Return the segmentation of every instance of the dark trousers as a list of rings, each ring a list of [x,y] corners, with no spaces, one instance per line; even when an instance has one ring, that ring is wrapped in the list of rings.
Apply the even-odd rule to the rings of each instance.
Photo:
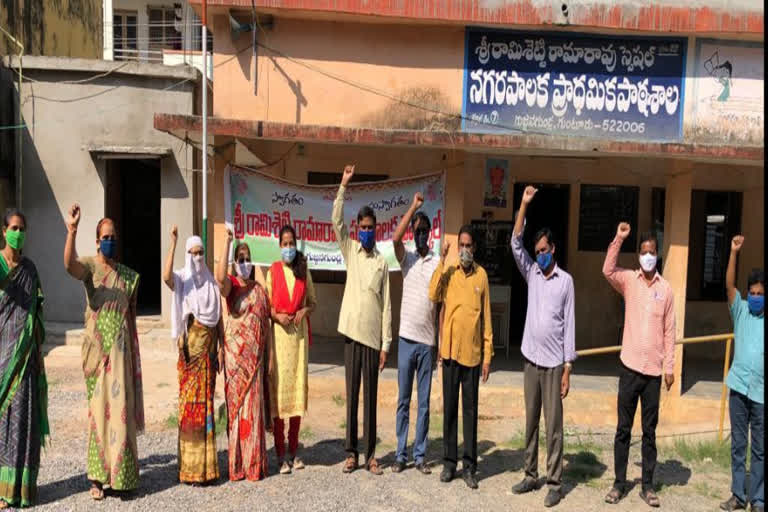
[[[620,373],[617,406],[618,422],[614,446],[615,478],[614,485],[618,488],[624,488],[626,484],[626,477],[632,426],[639,398],[641,405],[642,443],[641,447],[642,457],[642,490],[653,490],[653,479],[657,458],[655,431],[658,423],[661,382],[661,377],[648,376],[634,371],[622,365]]]
[[[760,404],[731,389],[729,399],[729,404],[732,444],[731,450],[732,464],[732,494],[736,496],[744,503],[749,503],[753,506],[764,506],[764,404]],[[751,455],[749,481],[749,493],[746,492],[746,451],[748,444],[748,430],[751,430]]]
[[[358,409],[361,375],[363,384],[365,454],[366,463],[374,457],[376,442],[376,422],[379,351],[357,342],[349,338],[345,338],[345,373],[347,402],[346,433],[346,443],[345,450],[357,458],[358,454]]]
[[[452,360],[443,360],[443,379],[444,425],[443,431],[444,445],[444,466],[452,469],[456,469],[458,457],[457,440],[459,393],[461,388],[462,399],[463,439],[464,452],[463,459],[463,470],[475,473],[477,464],[478,395],[481,365],[466,367]]]
[[[524,394],[526,419],[525,440],[525,471],[526,477],[538,480],[538,460],[539,428],[541,413],[543,408],[545,422],[547,454],[547,484],[552,490],[560,491],[563,468],[563,408],[561,394],[561,385],[564,366],[560,365],[553,368],[548,368],[537,366],[526,360],[524,364]]]

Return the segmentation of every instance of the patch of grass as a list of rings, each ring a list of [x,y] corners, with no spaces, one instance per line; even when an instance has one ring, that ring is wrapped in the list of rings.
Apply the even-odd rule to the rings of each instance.
[[[228,422],[228,417],[227,413],[226,404],[222,403],[219,407],[215,425],[215,431],[217,436],[227,432]]]
[[[344,407],[345,405],[345,401],[344,397],[340,394],[336,394],[332,396],[332,398],[333,402],[339,407]]]
[[[51,379],[47,380],[47,385],[49,389],[53,388],[53,387],[58,385],[60,382],[59,380],[55,379]]]
[[[524,450],[526,446],[525,439],[525,431],[517,431],[510,439],[500,444],[501,448],[516,450]],[[546,449],[546,436],[544,431],[541,427],[539,430],[539,437],[538,441],[540,450],[542,448]]]
[[[179,424],[178,414],[179,413],[175,412],[169,415],[166,420],[166,427],[170,429],[174,429],[178,428]]]
[[[346,420],[344,420],[339,424],[339,428],[342,430],[346,430],[347,424]]]
[[[710,440],[694,441],[681,437],[675,439],[673,447],[676,454],[685,462],[703,464],[710,463],[722,469],[729,469],[731,464],[730,443],[726,441]]]
[[[594,454],[598,456],[603,453],[603,447],[596,443],[593,439],[590,433],[582,435],[577,434],[573,436],[566,437],[564,448],[565,453],[574,453],[579,454],[583,452]]]
[[[430,413],[429,424],[429,433],[428,437],[432,438],[433,437],[442,436],[443,432],[444,418],[442,414],[434,414]]]
[[[697,482],[692,485],[695,492],[700,495],[704,497],[716,499],[721,498],[721,495],[715,489],[711,488],[707,482]]]
[[[157,388],[162,388],[169,387],[169,384],[164,382],[161,382],[157,384]]]
[[[312,431],[311,427],[305,427],[300,430],[299,437],[300,440],[305,441],[311,440],[315,437],[315,433]]]

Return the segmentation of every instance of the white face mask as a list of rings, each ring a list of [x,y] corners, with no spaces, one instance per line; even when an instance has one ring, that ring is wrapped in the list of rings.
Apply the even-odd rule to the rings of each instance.
[[[462,247],[459,252],[459,257],[461,265],[465,268],[469,268],[473,262],[473,254],[470,248]]]
[[[237,274],[244,279],[249,279],[251,275],[253,268],[253,263],[249,262],[245,262],[241,263],[236,263],[235,269]]]
[[[639,256],[639,262],[641,267],[644,272],[650,273],[656,269],[657,261],[657,256],[650,253],[646,253]]]
[[[203,255],[193,255],[192,258],[192,264],[193,270],[195,273],[199,273],[202,271],[203,261]]]

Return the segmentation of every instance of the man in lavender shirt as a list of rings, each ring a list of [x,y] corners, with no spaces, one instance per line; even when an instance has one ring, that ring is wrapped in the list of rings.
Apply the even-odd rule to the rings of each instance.
[[[554,260],[555,247],[550,229],[544,228],[535,234],[535,262],[524,249],[522,235],[527,207],[538,190],[529,185],[525,190],[516,220],[511,242],[513,256],[520,271],[528,286],[528,306],[521,349],[524,360],[524,395],[526,414],[525,478],[512,489],[515,494],[523,494],[538,488],[538,444],[540,416],[543,408],[546,430],[547,458],[547,483],[549,490],[543,503],[547,507],[552,507],[562,500],[561,485],[563,466],[563,413],[562,400],[567,396],[572,362],[576,357],[575,350],[574,289],[572,277],[557,266]]]

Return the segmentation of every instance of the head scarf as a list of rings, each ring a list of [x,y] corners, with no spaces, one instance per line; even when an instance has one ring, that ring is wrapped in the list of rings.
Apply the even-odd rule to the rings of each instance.
[[[204,246],[199,236],[191,236],[186,240],[185,264],[184,268],[174,272],[174,292],[171,325],[172,335],[174,339],[186,333],[188,316],[192,315],[200,323],[208,327],[215,327],[220,319],[221,309],[219,288],[205,262],[203,260],[198,273],[193,262],[193,257],[188,251],[197,246]]]

